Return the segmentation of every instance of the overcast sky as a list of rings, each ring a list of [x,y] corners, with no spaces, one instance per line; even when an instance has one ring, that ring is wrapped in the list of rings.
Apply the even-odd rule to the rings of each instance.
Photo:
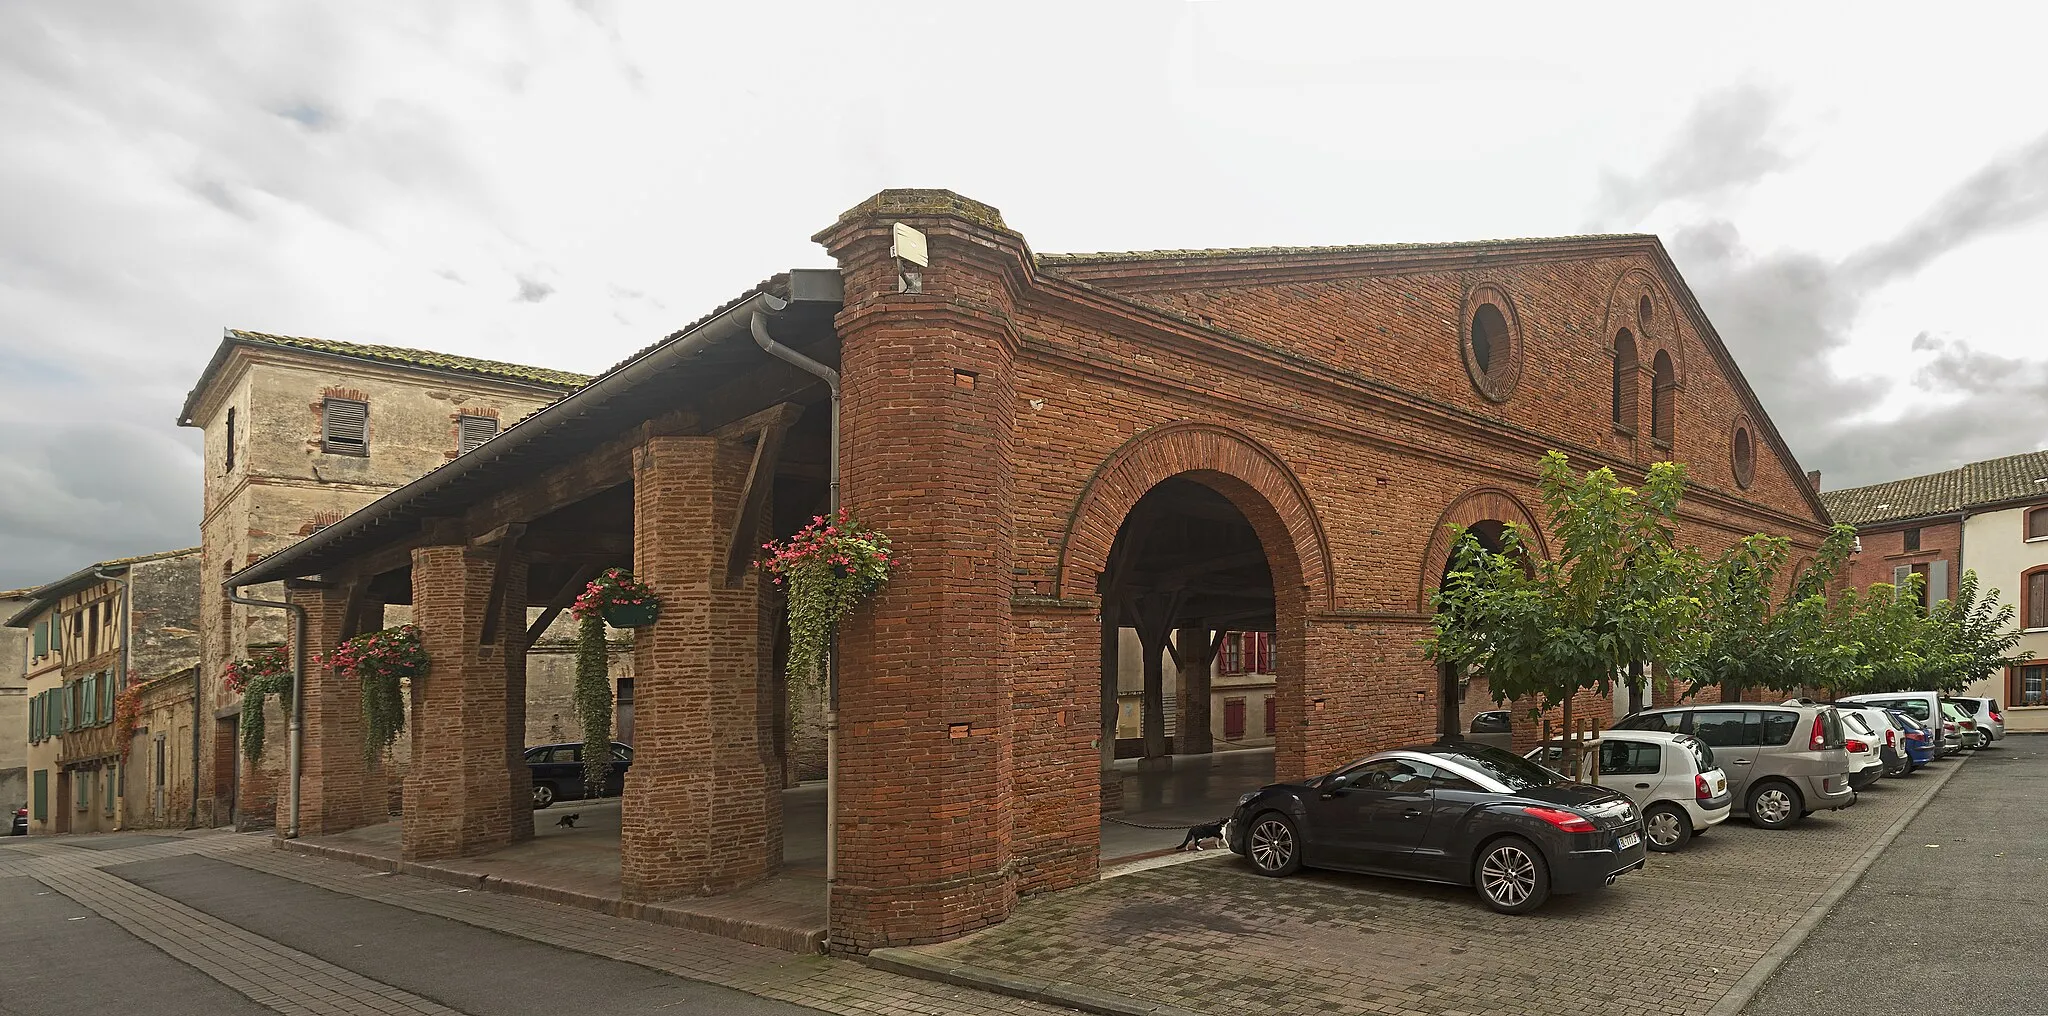
[[[884,186],[945,186],[993,204],[1041,251],[1441,240],[1641,230],[1659,232],[1803,464],[1848,487],[2048,445],[2048,367],[2038,273],[2048,241],[2048,125],[2035,38],[2002,15],[1954,4],[1883,17],[1867,7],[1718,6],[1710,18],[1667,5],[1556,8],[1188,3],[810,5],[563,2],[277,4],[0,0],[0,415],[0,586],[32,585],[108,557],[194,544],[200,497],[196,432],[175,428],[176,410],[227,326],[415,346],[595,372],[777,270],[828,263],[806,237]]]

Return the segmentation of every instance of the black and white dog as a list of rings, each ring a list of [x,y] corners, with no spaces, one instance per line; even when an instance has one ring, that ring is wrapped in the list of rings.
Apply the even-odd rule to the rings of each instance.
[[[1227,820],[1218,820],[1213,822],[1194,825],[1188,829],[1183,841],[1177,849],[1182,850],[1203,850],[1205,841],[1214,840],[1221,841],[1224,836],[1223,828]]]

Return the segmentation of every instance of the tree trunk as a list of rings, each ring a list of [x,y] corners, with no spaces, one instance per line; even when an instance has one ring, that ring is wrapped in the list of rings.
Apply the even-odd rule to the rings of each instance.
[[[1630,662],[1628,669],[1628,714],[1632,715],[1642,711],[1646,706],[1643,685],[1644,664],[1638,660]]]

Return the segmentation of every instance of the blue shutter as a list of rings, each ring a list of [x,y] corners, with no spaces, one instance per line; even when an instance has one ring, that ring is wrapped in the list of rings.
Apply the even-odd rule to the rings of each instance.
[[[40,710],[41,700],[39,695],[31,698],[29,702],[28,719],[28,742],[34,744],[40,740]]]
[[[33,643],[32,657],[39,659],[48,654],[49,644],[49,630],[47,618],[37,623],[32,631]]]
[[[81,715],[80,727],[90,727],[96,724],[98,699],[98,674],[88,674],[80,681]]]

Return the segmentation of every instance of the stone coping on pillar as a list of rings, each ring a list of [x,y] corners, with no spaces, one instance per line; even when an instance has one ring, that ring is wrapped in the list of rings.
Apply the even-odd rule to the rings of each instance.
[[[419,877],[474,890],[497,892],[603,913],[610,916],[665,925],[804,955],[823,954],[827,935],[823,911],[824,883],[818,879],[817,891],[820,903],[814,927],[810,921],[762,919],[724,912],[739,903],[732,895],[661,902],[637,902],[610,895],[549,884],[526,878],[510,878],[464,867],[462,859],[432,862],[406,862],[386,855],[332,845],[278,838],[272,844],[286,851],[352,863],[375,870]]]

